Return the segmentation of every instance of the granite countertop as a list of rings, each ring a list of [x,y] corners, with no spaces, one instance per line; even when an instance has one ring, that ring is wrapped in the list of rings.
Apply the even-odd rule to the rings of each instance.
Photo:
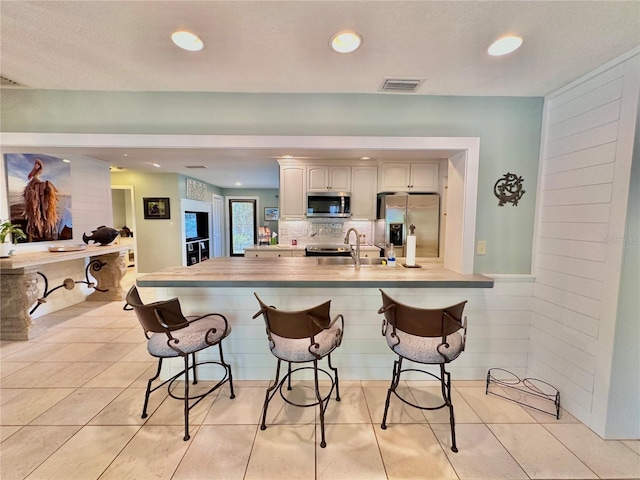
[[[417,258],[415,262],[424,268],[406,268],[401,265],[405,259],[399,258],[397,267],[391,267],[380,265],[364,265],[357,271],[353,265],[318,265],[318,257],[283,257],[277,258],[243,257],[218,257],[187,267],[174,267],[165,269],[159,272],[143,275],[136,280],[139,287],[301,287],[305,288],[340,287],[354,288],[365,287],[454,288],[493,288],[493,279],[479,274],[463,275],[444,269],[441,261],[427,258]]]
[[[125,251],[131,249],[131,244],[115,244],[102,246],[92,245],[86,245],[84,250],[61,252],[37,251],[25,252],[19,252],[7,258],[0,259],[0,268],[3,270],[14,270],[22,268],[35,267],[40,265],[78,259],[111,253]],[[64,246],[71,247],[72,245],[66,243],[56,242],[52,242],[46,246]]]

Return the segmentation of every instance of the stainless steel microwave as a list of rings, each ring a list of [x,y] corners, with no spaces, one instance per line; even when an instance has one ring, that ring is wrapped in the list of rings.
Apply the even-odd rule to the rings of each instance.
[[[346,192],[315,192],[307,194],[307,217],[322,217],[345,218],[351,217],[350,193]]]

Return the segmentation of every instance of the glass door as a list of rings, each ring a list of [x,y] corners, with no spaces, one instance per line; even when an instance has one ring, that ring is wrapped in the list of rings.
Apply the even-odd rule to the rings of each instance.
[[[257,215],[256,200],[240,199],[229,199],[229,208],[231,256],[244,256],[244,249],[253,245],[257,244]]]

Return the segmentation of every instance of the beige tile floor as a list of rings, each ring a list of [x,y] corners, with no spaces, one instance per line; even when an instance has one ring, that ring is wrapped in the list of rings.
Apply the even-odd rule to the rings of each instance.
[[[392,399],[386,431],[379,428],[388,382],[342,381],[340,402],[331,401],[326,416],[327,448],[319,448],[319,422],[315,409],[293,408],[276,396],[268,414],[268,428],[263,431],[258,427],[266,382],[235,381],[236,399],[230,400],[226,389],[205,399],[191,412],[191,440],[184,442],[181,404],[160,390],[151,396],[148,419],[140,419],[146,379],[153,375],[156,363],[146,352],[144,338],[134,315],[121,309],[122,302],[102,303],[86,302],[35,320],[37,337],[28,342],[0,342],[0,479],[15,479],[181,479],[318,479],[322,480],[357,479],[607,479],[640,478],[640,441],[604,441],[566,412],[560,420],[494,396],[485,395],[483,381],[454,381],[454,403],[456,410],[459,453],[450,451],[450,433],[446,411],[421,412]],[[431,382],[403,382],[401,391],[422,403],[439,394]],[[291,394],[301,397],[311,395],[308,383],[298,383]]]

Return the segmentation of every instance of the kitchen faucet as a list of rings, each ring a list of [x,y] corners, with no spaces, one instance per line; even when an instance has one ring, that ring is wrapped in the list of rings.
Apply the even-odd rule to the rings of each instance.
[[[360,269],[360,235],[356,228],[351,227],[347,230],[344,242],[345,244],[349,245],[349,238],[352,231],[356,233],[356,248],[355,253],[352,247],[350,250],[352,258],[354,259],[355,265],[355,269]]]

